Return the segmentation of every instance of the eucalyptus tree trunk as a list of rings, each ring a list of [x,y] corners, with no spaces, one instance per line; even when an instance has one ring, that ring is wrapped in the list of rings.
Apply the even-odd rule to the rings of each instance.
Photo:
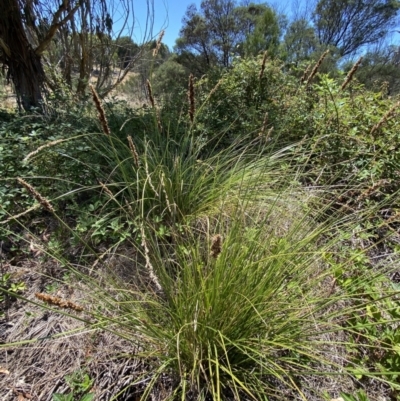
[[[51,23],[45,32],[40,32],[40,26],[35,23],[36,17],[33,10],[32,0],[1,0],[0,21],[0,62],[8,67],[8,75],[14,83],[19,106],[28,111],[35,107],[39,108],[44,112],[45,84],[46,77],[43,68],[41,59],[43,54],[50,45],[54,36],[60,27],[70,20],[79,7],[79,2],[74,7],[70,7],[70,0],[62,0],[61,5],[57,4],[53,14]]]
[[[42,107],[45,77],[41,61],[41,57],[35,51],[27,38],[22,19],[22,15],[19,7],[18,0],[2,0],[2,10],[0,13],[0,46],[2,53],[1,59],[8,68],[8,73],[14,84],[17,95],[19,106],[26,110],[30,110],[33,107]]]

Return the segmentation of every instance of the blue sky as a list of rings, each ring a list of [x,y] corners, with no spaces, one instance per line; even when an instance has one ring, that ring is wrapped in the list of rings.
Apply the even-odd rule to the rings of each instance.
[[[165,29],[165,34],[162,41],[172,49],[179,34],[182,24],[182,19],[189,4],[196,4],[198,8],[202,0],[154,0],[154,26],[153,31],[155,35],[162,29]],[[139,30],[138,32],[143,31],[147,12],[146,0],[139,0],[134,2],[136,23]],[[136,33],[137,38],[136,41],[140,42],[140,33]]]

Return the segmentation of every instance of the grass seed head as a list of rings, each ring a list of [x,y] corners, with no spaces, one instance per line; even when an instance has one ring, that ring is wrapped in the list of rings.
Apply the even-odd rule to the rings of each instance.
[[[50,294],[39,293],[35,293],[35,297],[40,300],[41,300],[50,305],[52,305],[57,306],[61,308],[74,310],[80,312],[84,310],[82,306],[78,305],[70,300],[64,300],[58,297],[49,295]]]
[[[49,148],[58,144],[67,141],[64,139],[60,139],[58,140],[52,141],[46,144],[39,147],[34,151],[30,152],[23,160],[23,162],[27,162],[30,158],[36,155],[42,150],[48,148]]]
[[[136,148],[134,144],[131,136],[129,135],[127,138],[130,150],[136,167],[138,168],[139,166],[140,161],[139,160],[139,156],[137,152]]]
[[[147,79],[146,81],[147,91],[150,103],[153,108],[155,108],[155,103],[153,95],[152,88],[150,81]]]
[[[48,200],[44,197],[34,188],[31,185],[21,178],[17,178],[17,180],[41,205],[44,209],[52,213],[56,213],[54,209]]]
[[[310,75],[307,79],[306,84],[307,87],[318,71],[323,61],[329,52],[329,50],[326,50],[321,56],[315,65]]]
[[[311,66],[311,64],[309,64],[305,70],[300,80],[301,83],[304,83],[310,70]]]
[[[100,186],[101,186],[105,193],[107,193],[107,194],[110,198],[114,199],[114,196],[110,189],[103,183],[100,180],[99,182]]]
[[[195,105],[194,86],[194,78],[193,74],[190,74],[189,79],[188,91],[189,111],[189,115],[191,123],[193,124],[194,120],[195,110]]]
[[[219,256],[222,251],[222,236],[219,234],[217,234],[213,236],[211,242],[211,251],[210,253],[211,257],[215,258],[215,259]]]
[[[357,70],[361,63],[363,59],[363,57],[360,57],[358,61],[354,64],[352,68],[347,75],[345,80],[341,86],[341,90],[344,90],[348,84],[349,84],[353,77],[353,76]]]
[[[385,114],[377,124],[373,126],[370,132],[371,135],[375,133],[377,131],[392,117],[396,114],[396,112],[400,105],[400,101],[397,102],[397,103],[393,105],[391,109]]]
[[[261,67],[259,74],[259,80],[261,80],[263,76],[265,69],[266,62],[268,53],[269,52],[265,51],[264,54]]]
[[[110,137],[111,133],[106,116],[105,112],[100,99],[95,89],[91,84],[90,87],[92,93],[92,97],[98,112],[98,117],[104,133]]]
[[[153,50],[153,57],[156,57],[160,49],[163,37],[165,33],[165,30],[162,30],[160,33],[156,43],[156,47]]]

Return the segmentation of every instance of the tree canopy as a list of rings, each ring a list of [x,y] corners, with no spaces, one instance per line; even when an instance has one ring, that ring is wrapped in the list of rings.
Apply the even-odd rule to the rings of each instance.
[[[341,56],[345,56],[355,52],[365,45],[376,42],[384,37],[396,24],[396,18],[400,5],[400,0],[319,0],[314,11],[312,18],[315,25],[319,42],[324,45],[329,46],[334,46],[339,49]]]

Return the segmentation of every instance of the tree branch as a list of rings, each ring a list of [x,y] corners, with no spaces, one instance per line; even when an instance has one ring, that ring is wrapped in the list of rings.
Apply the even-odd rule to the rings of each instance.
[[[63,0],[63,1],[56,13],[54,15],[53,20],[49,29],[47,33],[42,41],[35,50],[35,53],[40,56],[47,49],[51,42],[51,41],[58,29],[70,19],[71,19],[80,6],[79,2],[70,10],[65,18],[58,22],[63,12],[67,9],[67,7],[69,0]]]

